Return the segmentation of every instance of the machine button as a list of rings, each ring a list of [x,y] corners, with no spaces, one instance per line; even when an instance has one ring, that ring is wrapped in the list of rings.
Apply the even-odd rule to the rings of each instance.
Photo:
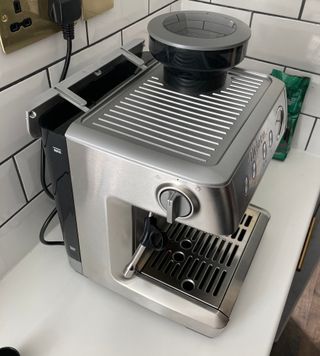
[[[284,113],[284,108],[281,106],[279,106],[277,110],[276,117],[276,136],[278,141],[280,138],[284,122],[285,122]]]
[[[173,223],[176,218],[182,217],[186,217],[192,214],[194,208],[191,199],[184,193],[173,188],[168,188],[160,192],[159,199],[160,204],[163,209],[167,211],[167,223]]]
[[[248,195],[249,187],[249,180],[247,176],[245,177],[244,186],[244,193],[246,197]]]
[[[267,145],[265,141],[263,144],[262,150],[263,158],[264,159],[266,159],[267,155]]]
[[[256,161],[254,161],[252,165],[252,178],[255,179],[257,170],[256,163]]]
[[[272,147],[273,141],[273,132],[274,131],[270,130],[269,135],[269,147]]]

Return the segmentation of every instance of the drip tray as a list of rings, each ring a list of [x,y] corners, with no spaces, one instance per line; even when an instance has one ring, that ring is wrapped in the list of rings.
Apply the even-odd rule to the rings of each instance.
[[[229,236],[218,236],[204,232],[180,223],[174,223],[169,226],[166,231],[168,242],[165,249],[159,252],[146,253],[137,269],[143,276],[176,292],[217,309],[221,308],[221,304],[226,300],[226,305],[222,309],[226,314],[230,313],[257,247],[269,219],[268,215],[260,209],[250,206],[243,217],[237,231]]]

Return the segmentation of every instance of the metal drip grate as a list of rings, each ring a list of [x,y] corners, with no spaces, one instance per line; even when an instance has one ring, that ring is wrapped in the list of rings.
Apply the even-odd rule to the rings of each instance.
[[[153,252],[147,260],[142,261],[143,266],[138,266],[138,270],[145,276],[163,285],[163,284],[183,294],[196,299],[213,307],[218,308],[225,294],[247,244],[257,222],[260,213],[250,208],[248,208],[237,230],[233,235],[225,237],[210,234],[176,222],[168,227],[167,232],[168,242],[166,248],[160,252]]]
[[[87,126],[149,148],[160,150],[166,153],[201,164],[216,164],[263,95],[270,82],[269,78],[235,70],[229,73],[224,87],[212,93],[197,94],[193,95],[181,93],[164,83],[162,70],[162,66],[157,66],[135,81],[126,89],[82,122]]]

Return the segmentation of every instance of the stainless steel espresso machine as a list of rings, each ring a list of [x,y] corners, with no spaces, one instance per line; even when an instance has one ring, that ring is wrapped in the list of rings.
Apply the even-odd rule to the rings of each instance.
[[[268,213],[259,207],[250,205],[250,201],[284,132],[286,124],[286,95],[283,83],[273,77],[234,68],[245,56],[250,30],[246,24],[232,17],[208,12],[191,11],[172,13],[158,16],[149,22],[150,52],[142,52],[142,41],[134,41],[65,80],[38,98],[27,117],[29,132],[35,137],[42,137],[69,262],[75,270],[98,283],[151,310],[210,337],[217,335],[227,324],[244,279],[269,219]]]

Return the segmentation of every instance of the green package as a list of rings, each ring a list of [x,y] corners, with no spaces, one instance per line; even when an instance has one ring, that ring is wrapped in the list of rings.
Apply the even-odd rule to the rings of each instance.
[[[292,140],[297,123],[301,110],[306,93],[310,82],[310,78],[306,77],[296,76],[287,74],[281,71],[273,69],[271,75],[281,80],[285,83],[287,93],[288,107],[288,121],[286,130],[282,139],[279,144],[273,157],[275,159],[279,160],[284,161],[287,156],[291,146]]]

